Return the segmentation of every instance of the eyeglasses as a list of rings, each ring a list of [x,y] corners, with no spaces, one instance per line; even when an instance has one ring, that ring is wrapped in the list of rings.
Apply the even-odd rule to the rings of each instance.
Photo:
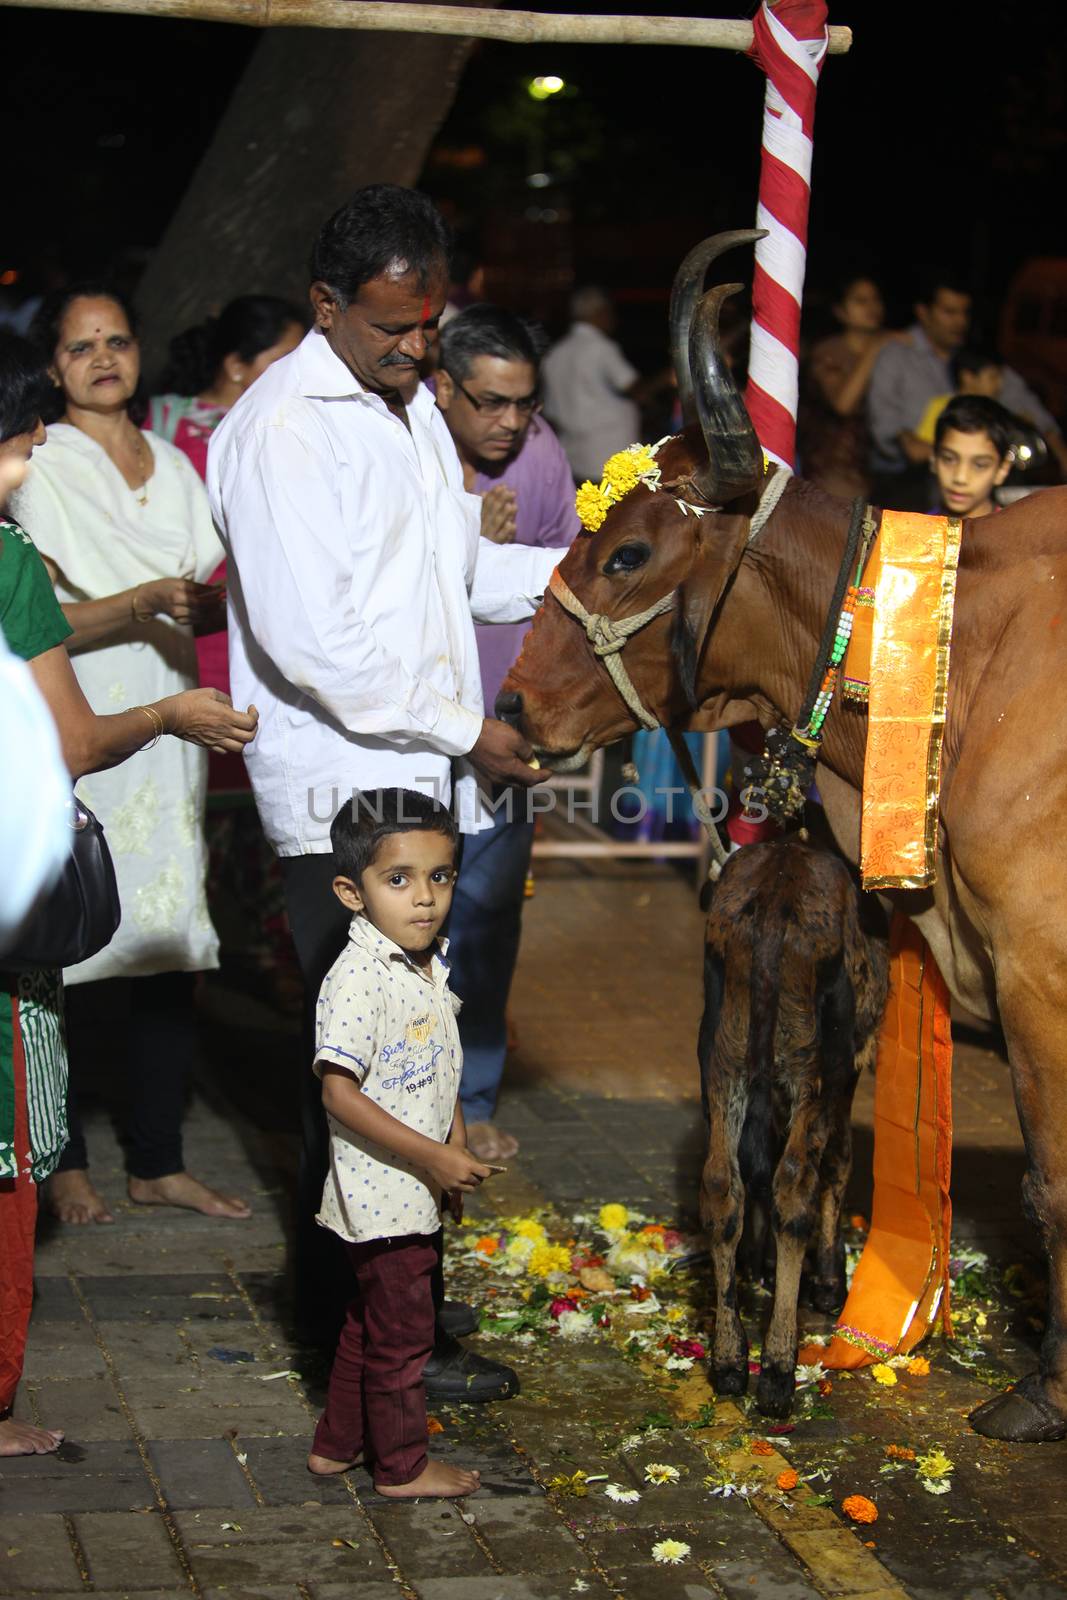
[[[534,394],[519,398],[503,398],[497,397],[479,398],[470,393],[454,375],[449,374],[455,386],[477,413],[483,414],[488,418],[499,418],[513,407],[523,417],[529,417],[541,410],[541,400]]]

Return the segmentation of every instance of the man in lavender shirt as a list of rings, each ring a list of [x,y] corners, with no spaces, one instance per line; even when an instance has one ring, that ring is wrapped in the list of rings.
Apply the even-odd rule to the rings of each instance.
[[[497,541],[566,549],[579,531],[571,470],[557,437],[538,412],[539,349],[527,325],[519,317],[490,305],[473,305],[441,327],[436,397],[457,449],[467,490],[485,496],[481,533]],[[458,1019],[464,1055],[461,1095],[469,1147],[481,1160],[507,1160],[518,1148],[516,1140],[492,1124],[506,1053],[506,1006],[519,946],[524,892],[534,830],[521,803],[511,811],[503,804],[494,811],[494,827],[465,837],[461,868],[448,925],[450,986],[464,1003]],[[519,652],[529,623],[476,626],[485,707],[490,713],[503,680]]]

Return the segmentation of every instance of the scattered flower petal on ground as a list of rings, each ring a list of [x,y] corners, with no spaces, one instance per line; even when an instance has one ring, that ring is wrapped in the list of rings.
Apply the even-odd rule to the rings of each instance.
[[[917,1356],[909,1359],[906,1365],[906,1369],[911,1376],[928,1376],[930,1372],[930,1364],[927,1358]]]
[[[948,1493],[951,1488],[951,1476],[954,1471],[955,1463],[939,1448],[916,1457],[917,1474],[923,1487],[927,1492],[938,1495]]]
[[[691,1554],[691,1547],[687,1542],[671,1539],[664,1539],[655,1544],[652,1548],[652,1559],[661,1564],[679,1564]]]
[[[563,1474],[557,1475],[548,1481],[547,1488],[563,1496],[571,1496],[581,1498],[588,1496],[588,1476],[584,1470],[580,1469],[570,1476]]]
[[[885,1454],[888,1459],[904,1462],[913,1462],[916,1458],[916,1452],[910,1447],[889,1444],[885,1450]]]
[[[761,1438],[754,1439],[750,1447],[752,1456],[767,1457],[773,1455],[775,1451],[774,1447],[768,1440]]]
[[[558,1319],[557,1326],[562,1337],[570,1339],[586,1337],[595,1331],[596,1323],[590,1313],[574,1310],[562,1312]]]
[[[608,1483],[605,1487],[604,1493],[610,1500],[623,1504],[632,1504],[640,1501],[640,1494],[638,1490],[631,1488],[625,1488],[615,1483]]]

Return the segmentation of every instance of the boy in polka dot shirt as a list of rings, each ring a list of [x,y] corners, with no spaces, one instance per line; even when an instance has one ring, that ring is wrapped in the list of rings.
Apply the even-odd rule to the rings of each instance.
[[[343,1240],[357,1279],[307,1466],[316,1475],[335,1475],[366,1459],[378,1493],[391,1498],[467,1496],[479,1488],[479,1474],[429,1459],[423,1369],[433,1347],[435,1323],[432,1283],[443,1203],[461,1216],[462,1198],[493,1172],[469,1153],[458,1095],[463,1060],[439,931],[449,911],[456,872],[457,829],[451,814],[435,800],[409,790],[383,789],[356,794],[331,824],[331,843],[339,871],[332,890],[353,916],[347,945],[324,980],[317,1004],[315,1072],[320,1076],[330,1131],[330,1168],[317,1221]]]

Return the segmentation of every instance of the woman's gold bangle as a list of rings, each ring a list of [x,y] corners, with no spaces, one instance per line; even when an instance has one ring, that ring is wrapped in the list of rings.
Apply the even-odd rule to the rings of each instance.
[[[155,731],[155,736],[150,744],[140,747],[144,749],[153,749],[165,732],[163,719],[155,708],[147,705],[142,705],[133,709],[141,711],[149,717]]]

